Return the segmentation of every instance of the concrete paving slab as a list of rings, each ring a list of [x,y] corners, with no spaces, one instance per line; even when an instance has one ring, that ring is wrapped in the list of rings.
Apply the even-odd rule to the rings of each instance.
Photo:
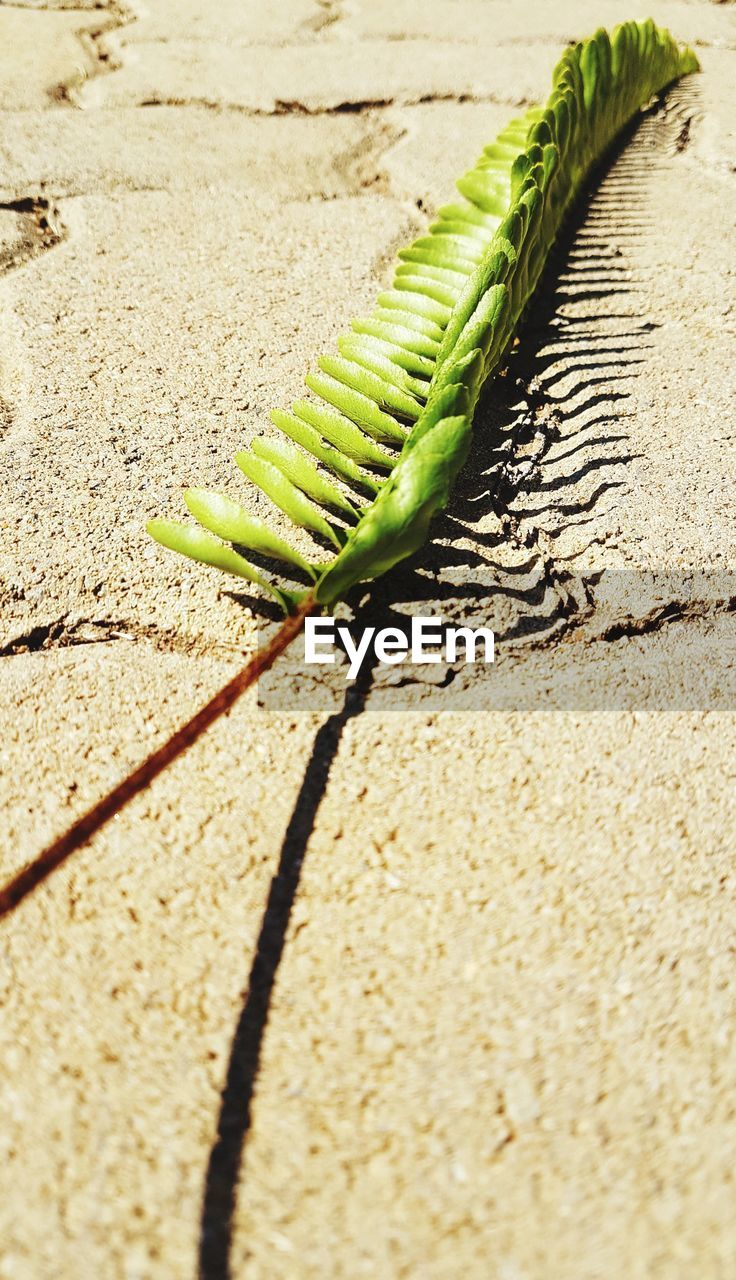
[[[581,39],[600,26],[610,28],[621,22],[641,16],[638,10],[625,0],[589,0],[584,9],[574,3],[550,4],[545,0],[455,0],[449,4],[436,0],[353,0],[340,25],[356,39],[390,39],[423,38],[454,42],[497,41],[522,44],[526,48],[538,41],[552,41],[561,45]],[[699,44],[712,42],[733,46],[736,41],[736,21],[727,6],[709,3],[705,0],[651,0],[645,13],[660,25],[668,27],[678,39]]]
[[[501,131],[514,114],[507,104],[485,103],[438,102],[387,111],[387,117],[400,135],[395,144],[385,151],[383,166],[390,178],[392,191],[403,198],[421,202],[423,212],[430,216],[442,203],[454,198],[456,179],[476,162],[484,146]]]
[[[368,113],[325,119],[308,117],[255,119],[250,116],[192,107],[131,108],[103,115],[91,112],[26,112],[8,115],[0,142],[0,198],[10,201],[29,191],[45,192],[56,197],[144,189],[178,191],[206,189],[251,195],[268,189],[271,199],[285,201],[315,196],[327,199],[383,184],[382,155],[395,136],[392,126]]]
[[[331,5],[320,0],[282,0],[276,5],[244,5],[238,0],[221,0],[215,5],[204,6],[196,0],[155,0],[139,12],[135,26],[126,33],[126,39],[169,42],[175,37],[184,37],[189,41],[224,43],[230,46],[255,44],[272,45],[291,42],[296,35],[305,40],[319,33],[329,22]]]
[[[87,43],[79,38],[80,34],[97,29],[100,24],[100,13],[31,10],[2,5],[0,9],[0,48],[4,49],[2,80],[0,84],[0,111],[52,107],[64,93],[64,86],[70,81],[90,75],[96,60]]]
[[[350,726],[309,853],[267,1034],[234,1231],[233,1273],[251,1276],[472,1276],[545,1277],[550,1275],[664,1277],[728,1274],[736,1257],[730,1223],[729,1092],[735,1066],[727,1029],[734,1013],[728,958],[732,940],[729,837],[720,822],[722,750],[733,760],[733,717],[568,716],[540,713],[516,717],[390,715]]]
[[[121,68],[111,75],[88,80],[78,97],[86,107],[111,107],[158,102],[174,104],[199,103],[215,104],[268,113],[287,110],[332,111],[367,104],[391,104],[435,98],[483,98],[515,105],[537,101],[545,92],[560,50],[548,44],[504,48],[502,57],[491,39],[469,47],[420,37],[408,41],[374,40],[314,43],[306,58],[304,44],[275,47],[265,59],[260,49],[173,39],[164,44],[139,41],[123,50]]]
[[[384,681],[315,705],[246,700],[0,926],[0,1276],[5,1280],[358,1277],[565,1280],[722,1280],[736,1269],[733,1223],[732,865],[735,635],[732,600],[705,596],[678,614],[674,593],[638,618],[595,575],[645,565],[733,569],[731,390],[724,352],[733,317],[728,231],[732,199],[733,14],[727,6],[671,1],[656,6],[680,37],[698,39],[705,72],[640,131],[539,298],[513,363],[484,406],[497,457],[479,443],[434,546],[391,587],[401,610],[433,596],[454,616],[499,607],[500,627],[518,632],[519,685],[538,699],[509,711],[455,701],[458,683],[407,682],[408,707]],[[392,258],[520,97],[544,98],[559,41],[629,13],[623,4],[397,3],[182,6],[151,0],[148,9],[69,13],[2,6],[6,88],[0,245],[9,252],[0,286],[0,463],[4,495],[0,761],[1,875],[19,867],[208,697],[253,648],[264,619],[226,581],[146,545],[142,518],[175,511],[181,486],[195,480],[247,496],[230,460],[275,404],[289,404],[310,362],[381,287]],[[586,689],[610,690],[611,706],[585,711]],[[588,573],[582,599],[567,593],[565,573]],[[551,655],[562,657],[563,684],[545,683]],[[639,688],[632,707],[621,707],[624,677]]]
[[[720,250],[717,287],[702,249],[700,209],[721,207],[728,223],[729,199],[718,179],[682,162],[677,140],[692,108],[685,104],[681,112],[648,120],[593,199],[578,246],[560,279],[555,302],[556,328],[546,336],[537,370],[538,414],[563,417],[534,484],[535,499],[518,501],[520,517],[540,530],[554,559],[594,567],[604,545],[606,564],[671,568],[733,568],[736,541],[729,495],[736,479],[730,407],[735,389],[731,372],[723,367],[723,345],[735,339],[736,257],[725,239]],[[678,223],[658,219],[657,210],[670,210],[681,201],[689,216]],[[658,129],[665,131],[660,147],[655,139]]]
[[[287,734],[261,714],[254,720],[251,699],[221,729],[226,766],[211,741],[143,801],[35,899],[21,931],[5,931],[0,954],[2,1135],[1,1275],[5,1276],[188,1275],[196,1251],[203,1154],[216,1116],[233,1003],[241,998],[243,962],[255,945],[271,872],[270,851],[282,838],[314,729],[306,717]],[[211,660],[201,663],[147,646],[113,642],[5,659],[0,674],[3,706],[12,699],[14,724],[4,726],[2,749],[3,875],[35,851],[39,842],[88,803],[209,695],[234,665]],[[282,768],[292,779],[272,795],[269,779]]]
[[[254,433],[267,427],[269,409],[303,395],[303,378],[316,352],[347,328],[356,308],[370,309],[379,277],[397,244],[411,237],[411,220],[401,205],[378,196],[283,204],[191,192],[185,204],[165,191],[77,198],[61,204],[67,239],[50,253],[2,281],[7,307],[15,315],[15,345],[25,353],[0,459],[7,491],[3,567],[7,591],[2,625],[6,647],[38,625],[50,626],[70,616],[100,625],[178,629],[189,610],[213,643],[243,635],[242,610],[227,581],[163,552],[148,539],[143,525],[152,515],[183,516],[181,489],[190,484],[225,487],[247,504],[254,501],[232,458]]]

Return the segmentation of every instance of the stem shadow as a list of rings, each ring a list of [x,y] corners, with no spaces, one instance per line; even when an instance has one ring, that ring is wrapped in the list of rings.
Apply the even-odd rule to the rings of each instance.
[[[326,720],[318,730],[281,847],[277,870],[273,876],[247,985],[247,993],[233,1036],[227,1074],[222,1092],[216,1139],[208,1161],[202,1207],[199,1255],[199,1280],[231,1280],[230,1260],[234,1214],[240,1170],[252,1118],[252,1104],[276,977],[284,951],[289,922],[298,890],[306,850],[347,723],[362,712],[373,680],[373,667],[364,667],[353,685],[348,688],[342,708]]]

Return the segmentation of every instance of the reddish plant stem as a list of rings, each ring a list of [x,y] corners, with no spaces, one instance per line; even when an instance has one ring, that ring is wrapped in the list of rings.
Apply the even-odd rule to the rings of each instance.
[[[55,870],[86,843],[117,813],[152,782],[162,771],[185,751],[220,717],[227,712],[245,691],[264,673],[299,634],[306,617],[317,609],[317,601],[310,593],[285,621],[270,641],[186,723],[83,815],[0,889],[0,917],[8,915]]]

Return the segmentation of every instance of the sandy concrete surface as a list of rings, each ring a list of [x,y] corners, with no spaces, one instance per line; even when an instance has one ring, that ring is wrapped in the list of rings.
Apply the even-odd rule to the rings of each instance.
[[[341,677],[293,705],[290,669],[241,703],[0,926],[0,1280],[325,1280],[619,1280],[731,1280],[736,1273],[734,889],[736,634],[733,384],[736,152],[736,27],[733,6],[700,0],[657,0],[647,11],[696,46],[704,70],[643,119],[568,234],[507,372],[483,403],[474,453],[432,545],[373,596],[373,617],[420,610],[493,621],[501,641],[497,671],[364,679],[346,696]],[[253,504],[230,459],[299,389],[308,364],[372,301],[393,259],[518,104],[541,100],[563,42],[637,13],[620,0],[279,0],[278,4],[165,0],[105,5],[0,3],[0,706],[1,876],[21,867],[213,693],[254,647],[265,620],[247,593],[152,546],[142,528],[148,516],[177,514],[186,483],[220,487]]]

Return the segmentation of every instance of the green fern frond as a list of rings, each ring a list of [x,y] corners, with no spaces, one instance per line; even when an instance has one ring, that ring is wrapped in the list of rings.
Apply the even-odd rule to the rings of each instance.
[[[475,407],[483,384],[502,363],[564,221],[593,168],[636,112],[673,81],[698,69],[697,57],[650,21],[625,23],[566,50],[556,67],[549,101],[512,121],[457,184],[461,200],[443,207],[427,232],[401,252],[391,288],[381,293],[371,317],[353,322],[351,333],[338,340],[338,355],[323,356],[305,381],[314,398],[297,401],[289,412],[275,410],[271,418],[285,439],[258,439],[235,459],[243,472],[289,519],[336,552],[332,560],[307,559],[226,496],[195,489],[185,493],[186,506],[202,528],[154,519],[148,531],[162,545],[246,579],[270,593],[287,612],[308,592],[322,605],[331,606],[359,582],[376,578],[424,544],[432,516],[447,503],[451,487],[468,453]],[[268,579],[245,558],[244,551],[293,570],[311,583],[307,589]]]

